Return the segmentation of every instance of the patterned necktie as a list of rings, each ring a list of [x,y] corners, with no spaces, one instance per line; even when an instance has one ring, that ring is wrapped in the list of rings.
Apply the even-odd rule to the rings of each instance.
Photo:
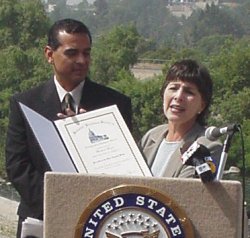
[[[74,100],[70,93],[66,93],[64,97],[62,107],[62,111],[65,112],[67,108],[71,109],[74,113],[75,111],[74,104]]]

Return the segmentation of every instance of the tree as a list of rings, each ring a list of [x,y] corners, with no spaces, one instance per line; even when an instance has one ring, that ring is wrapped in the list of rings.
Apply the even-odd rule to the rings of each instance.
[[[214,102],[212,106],[212,112],[209,123],[220,126],[232,123],[238,123],[242,125],[244,137],[248,142],[250,137],[249,131],[250,123],[250,101],[248,99],[250,95],[250,85],[249,81],[250,73],[250,50],[249,46],[250,42],[250,38],[246,38],[239,41],[230,41],[225,44],[221,51],[209,59],[209,64],[214,81]],[[228,161],[228,166],[233,164],[242,167],[242,158],[240,148],[241,141],[239,137],[235,139],[231,149]],[[249,159],[250,149],[249,144],[245,144],[245,150],[248,166],[250,163]],[[246,169],[250,172],[250,166]]]
[[[15,37],[14,33],[17,32],[15,17],[17,12],[16,11],[17,0],[10,1],[6,0],[0,0],[0,30],[1,36],[0,43],[1,41],[0,48],[0,49],[4,48],[8,45],[10,44],[14,44],[16,40]]]
[[[230,35],[224,35],[214,34],[216,35],[207,36],[198,41],[195,48],[203,54],[203,55],[207,57],[211,55],[215,55],[223,49],[228,42],[232,42],[233,41],[233,37]]]
[[[93,54],[93,61],[91,69],[91,73],[96,80],[104,84],[108,84],[113,81],[116,81],[116,73],[122,69],[129,70],[130,66],[134,64],[137,60],[137,54],[136,49],[139,37],[135,27],[132,25],[128,26],[120,26],[114,27],[111,31],[106,34],[101,36],[94,43]]]
[[[0,0],[1,5],[0,10],[0,31],[2,36],[0,41],[1,43],[0,50],[10,45],[17,45],[24,49],[35,46],[39,45],[39,39],[45,36],[48,28],[49,21],[46,15],[43,4],[38,0],[27,0],[19,1],[15,0],[11,1]]]
[[[249,46],[250,42],[250,39],[246,37],[238,41],[236,40],[227,40],[221,50],[215,55],[210,58],[210,66],[212,69],[213,74],[216,79],[215,85],[215,89],[216,97],[223,97],[228,91],[232,95],[236,94],[241,91],[244,87],[249,88],[250,86],[250,81],[248,80],[250,75],[250,60],[249,62],[250,54]]]
[[[230,12],[232,16],[240,22],[242,27],[243,28],[246,35],[249,35],[250,33],[250,17],[249,19],[250,11],[250,2],[247,0],[243,0],[241,5]]]
[[[215,35],[231,35],[238,38],[242,37],[244,31],[240,23],[239,19],[235,19],[225,8],[220,8],[212,3],[211,5],[207,5],[205,10],[199,10],[193,12],[190,18],[188,18],[184,28],[184,36],[188,45],[194,45],[200,40],[204,37]]]
[[[52,22],[54,22],[58,20],[63,18],[72,17],[73,12],[66,3],[67,2],[66,0],[62,0],[58,1],[58,0],[54,2],[55,6],[53,10],[49,14],[49,16]]]
[[[19,1],[19,4],[17,5],[18,19],[17,17],[18,27],[17,32],[14,33],[18,35],[17,43],[21,48],[28,49],[31,47],[34,47],[39,46],[39,42],[41,38],[44,38],[47,32],[49,25],[49,21],[46,14],[44,7],[41,2],[40,0],[26,0],[22,1]]]
[[[102,16],[106,15],[108,10],[108,4],[106,0],[96,0],[94,3],[94,5],[96,9],[96,14]]]
[[[153,0],[155,1],[147,0],[136,0],[138,1],[130,0],[125,0],[115,4],[113,3],[109,12],[107,18],[110,24],[124,24],[122,25],[133,23],[136,27],[140,35],[149,40],[153,39],[159,45],[163,43],[173,43],[177,36],[178,30],[180,26],[177,19],[170,13],[166,7],[166,1],[162,0]]]
[[[117,74],[117,81],[112,82],[110,86],[111,86],[122,92],[130,97],[132,101],[133,121],[133,129],[132,133],[136,141],[140,140],[147,130],[159,124],[162,124],[164,121],[162,105],[162,99],[160,94],[160,90],[162,85],[162,78],[160,77],[149,80],[143,81],[136,79],[128,71],[122,70]]]
[[[0,79],[0,132],[0,176],[5,176],[4,161],[4,148],[9,109],[9,99],[11,95],[29,88],[48,78],[48,74],[50,71],[46,65],[43,56],[43,47],[45,43],[45,36],[47,31],[49,20],[46,15],[43,6],[39,0],[8,1],[0,0],[0,23],[1,29],[0,31],[4,37],[0,41],[2,43],[0,47]]]

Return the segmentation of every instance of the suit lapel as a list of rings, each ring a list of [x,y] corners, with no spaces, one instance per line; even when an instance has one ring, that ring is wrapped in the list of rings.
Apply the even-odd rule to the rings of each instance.
[[[55,120],[58,119],[56,115],[57,113],[61,112],[61,105],[59,97],[53,79],[52,79],[48,81],[44,86],[41,93],[42,102],[40,110],[43,115],[44,116],[49,119],[51,120]]]
[[[148,166],[151,168],[154,161],[159,147],[162,141],[165,137],[167,133],[167,125],[165,126],[164,124],[163,128],[164,129],[160,131],[160,133],[153,134],[151,138],[150,139],[150,145],[146,146],[144,150],[144,154],[146,155],[147,161]]]
[[[95,109],[97,97],[96,99],[96,93],[93,86],[95,85],[87,78],[86,77],[82,92],[82,98],[81,96],[80,106],[87,110],[91,110]]]

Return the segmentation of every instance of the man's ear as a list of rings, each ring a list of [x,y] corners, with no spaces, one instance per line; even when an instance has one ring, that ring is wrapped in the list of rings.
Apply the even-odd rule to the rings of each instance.
[[[44,50],[44,53],[47,60],[49,64],[53,64],[54,63],[53,58],[53,51],[51,47],[50,46],[46,46]]]

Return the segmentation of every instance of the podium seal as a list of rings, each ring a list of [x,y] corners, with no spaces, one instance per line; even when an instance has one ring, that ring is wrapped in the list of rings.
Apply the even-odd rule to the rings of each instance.
[[[194,238],[193,226],[183,210],[179,207],[175,201],[168,196],[152,188],[140,185],[121,185],[104,192],[100,194],[90,202],[82,214],[75,229],[75,238]]]

